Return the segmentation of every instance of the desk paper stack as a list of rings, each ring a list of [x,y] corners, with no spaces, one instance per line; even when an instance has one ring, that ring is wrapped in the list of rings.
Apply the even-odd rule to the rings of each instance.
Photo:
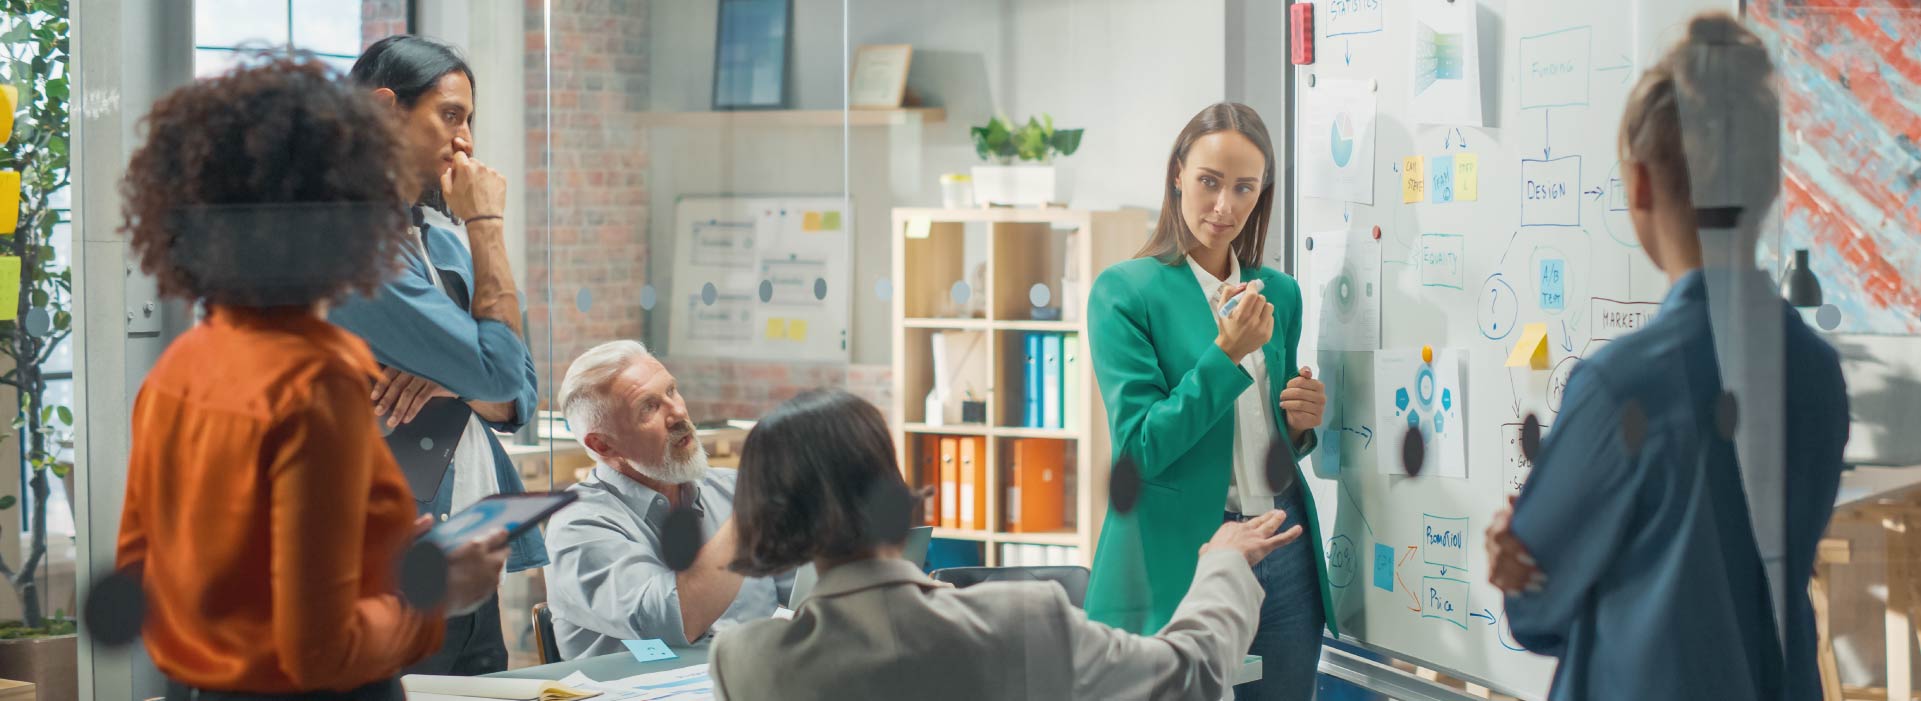
[[[712,679],[708,673],[708,665],[700,664],[672,670],[639,675],[606,682],[597,682],[578,672],[561,681],[572,687],[597,691],[607,694],[601,701],[710,701],[716,698]]]
[[[401,680],[409,701],[570,701],[603,696],[603,691],[575,688],[570,684],[548,680],[510,679],[427,675],[404,675]]]

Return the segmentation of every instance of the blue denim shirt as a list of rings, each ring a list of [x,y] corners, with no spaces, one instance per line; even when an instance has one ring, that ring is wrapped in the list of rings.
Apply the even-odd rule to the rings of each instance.
[[[410,248],[405,257],[405,268],[372,298],[356,297],[330,311],[330,320],[365,339],[380,363],[433,381],[466,401],[514,402],[514,420],[507,423],[485,422],[491,430],[516,431],[534,414],[537,395],[537,377],[528,347],[507,325],[497,321],[475,319],[468,310],[472,288],[472,261],[468,250],[453,232],[437,227],[426,227],[422,238],[447,291],[436,288],[426,261]],[[514,572],[545,566],[548,561],[543,535],[537,527],[512,540],[506,570]],[[525,492],[523,481],[496,436],[490,431],[486,434],[495,459],[497,485],[504,495]],[[450,511],[454,471],[449,470],[429,513],[441,518]]]
[[[1505,598],[1513,638],[1529,650],[1559,658],[1550,699],[1819,699],[1814,619],[1807,592],[1817,545],[1828,523],[1838,486],[1850,412],[1837,354],[1781,302],[1784,407],[1740,406],[1741,420],[1781,411],[1784,492],[1786,578],[1786,644],[1779,643],[1773,603],[1751,522],[1735,446],[1716,429],[1716,405],[1722,389],[1715,342],[1763,344],[1761,339],[1714,338],[1707,298],[1730,289],[1697,270],[1679,279],[1648,326],[1608,343],[1577,366],[1565,390],[1564,403],[1516,505],[1511,528],[1547,577],[1541,590]],[[1754,299],[1779,300],[1758,274],[1743,274]],[[1635,406],[1645,421],[1627,420]],[[1729,387],[1739,400],[1744,388]]]

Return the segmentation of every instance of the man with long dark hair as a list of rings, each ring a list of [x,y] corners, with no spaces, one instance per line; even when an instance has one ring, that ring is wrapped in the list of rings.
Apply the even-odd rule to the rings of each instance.
[[[434,397],[457,398],[472,410],[439,488],[416,494],[421,511],[441,520],[488,495],[525,491],[518,473],[490,429],[515,432],[533,416],[537,377],[520,329],[520,310],[503,238],[506,189],[504,177],[473,158],[474,74],[454,48],[431,39],[399,34],[370,45],[351,69],[350,79],[388,109],[404,138],[404,177],[418,178],[424,196],[413,208],[414,244],[403,256],[402,272],[370,297],[358,297],[332,311],[331,320],[366,339],[384,369],[373,393],[376,413],[389,430],[413,420]],[[448,619],[444,648],[408,671],[413,673],[475,675],[505,670],[507,661],[496,599],[469,615]],[[547,560],[542,534],[536,528],[513,540],[507,571],[541,567]],[[456,230],[464,229],[467,247]]]

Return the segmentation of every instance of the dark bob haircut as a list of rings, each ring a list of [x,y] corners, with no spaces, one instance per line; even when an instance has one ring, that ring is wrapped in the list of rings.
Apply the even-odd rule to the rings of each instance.
[[[122,229],[145,272],[155,277],[162,296],[241,306],[305,306],[358,294],[373,294],[398,268],[409,245],[410,218],[397,171],[402,143],[388,116],[371,98],[340,83],[327,66],[309,57],[274,54],[216,77],[191,83],[160,98],[143,120],[146,140],[132,156],[120,188],[123,199]]]
[[[414,35],[401,34],[386,37],[369,46],[360,56],[350,70],[349,77],[354,84],[365,89],[387,88],[395,92],[397,104],[411,109],[423,95],[447,75],[456,71],[463,73],[477,95],[478,85],[473,72],[457,49],[450,45],[436,40]]]
[[[734,504],[739,544],[732,570],[750,576],[766,576],[786,571],[814,559],[845,560],[866,556],[877,546],[904,542],[915,504],[898,468],[893,442],[884,418],[874,406],[842,390],[813,390],[785,402],[757,423],[742,447]]]

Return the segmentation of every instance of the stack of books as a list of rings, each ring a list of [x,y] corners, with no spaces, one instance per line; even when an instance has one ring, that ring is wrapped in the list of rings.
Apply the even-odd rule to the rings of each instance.
[[[1026,428],[1060,429],[1074,427],[1084,412],[1079,365],[1080,349],[1079,335],[1075,333],[1029,333],[1024,338],[1024,367],[1025,399],[1022,426]]]
[[[1063,546],[1009,543],[1000,545],[1000,566],[1010,567],[1025,566],[1072,566],[1081,564],[1079,558],[1079,548],[1072,546]]]

